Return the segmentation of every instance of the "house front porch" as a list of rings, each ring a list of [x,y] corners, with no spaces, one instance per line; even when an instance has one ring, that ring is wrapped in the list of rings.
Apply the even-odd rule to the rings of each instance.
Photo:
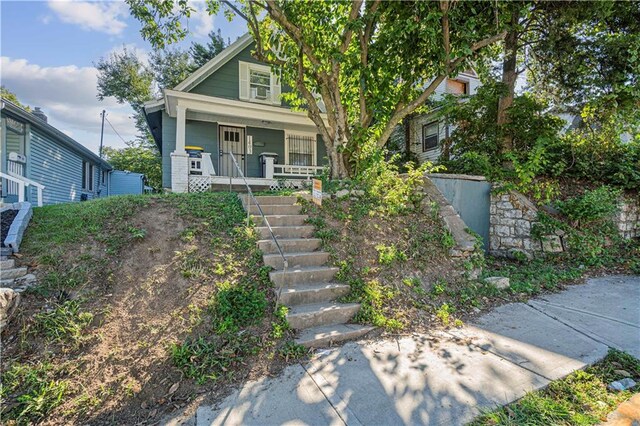
[[[157,112],[153,111],[154,105],[147,106],[147,119],[152,130],[161,129],[154,136],[160,143],[163,160],[163,187],[174,192],[195,192],[224,187],[248,184],[259,189],[300,188],[310,183],[312,177],[319,175],[327,164],[324,143],[306,114],[270,105],[258,105],[206,96],[166,91],[164,101],[159,103]]]

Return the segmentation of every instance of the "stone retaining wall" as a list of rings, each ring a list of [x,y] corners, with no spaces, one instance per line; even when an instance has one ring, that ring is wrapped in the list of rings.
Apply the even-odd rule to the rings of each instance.
[[[541,240],[532,237],[531,232],[537,219],[538,209],[530,200],[523,195],[515,191],[511,191],[505,194],[492,194],[490,205],[490,241],[489,252],[495,256],[508,257],[514,257],[518,251],[530,259],[540,253],[556,253],[568,250],[564,231],[558,230],[553,234],[543,236]],[[621,237],[628,239],[640,237],[640,201],[624,198],[620,202],[614,221]]]
[[[618,206],[618,211],[614,219],[614,221],[621,237],[625,239],[630,239],[640,237],[640,199],[623,199]]]
[[[538,210],[532,202],[521,194],[514,191],[504,194],[491,194],[490,207],[490,234],[489,252],[494,255],[505,257],[513,257],[515,252],[523,253],[528,257],[533,257],[536,252],[542,251],[542,244],[531,237],[531,230],[537,218]]]

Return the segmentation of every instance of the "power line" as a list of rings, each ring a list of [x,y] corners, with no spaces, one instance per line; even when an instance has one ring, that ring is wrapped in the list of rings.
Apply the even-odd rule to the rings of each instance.
[[[111,122],[110,122],[108,118],[106,118],[106,113],[105,115],[105,119],[112,129],[121,140],[126,144],[127,144],[127,142],[118,132],[114,127]]]

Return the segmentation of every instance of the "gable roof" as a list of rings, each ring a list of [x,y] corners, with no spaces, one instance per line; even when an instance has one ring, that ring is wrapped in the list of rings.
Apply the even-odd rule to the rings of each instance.
[[[106,161],[81,144],[35,115],[19,107],[6,99],[2,98],[1,103],[1,108],[2,112],[7,112],[16,117],[27,122],[34,127],[46,134],[57,142],[86,158],[90,159],[99,164],[107,170],[111,170],[112,166]]]
[[[176,86],[173,90],[188,92],[216,71],[243,50],[254,42],[251,33],[246,33],[209,61]]]

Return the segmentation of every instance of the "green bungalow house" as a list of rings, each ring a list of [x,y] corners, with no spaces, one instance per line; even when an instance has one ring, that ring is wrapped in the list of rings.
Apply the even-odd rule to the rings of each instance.
[[[30,112],[2,98],[0,108],[0,205],[9,203],[27,201],[36,206],[86,200],[120,194],[142,194],[144,189],[143,184],[144,175],[114,170],[110,164],[81,144],[48,123],[46,115],[37,107]]]
[[[319,173],[327,162],[325,148],[314,124],[305,113],[291,110],[281,99],[281,93],[289,89],[281,86],[278,76],[270,67],[253,58],[254,40],[250,34],[246,34],[171,90],[165,88],[163,98],[145,105],[146,120],[162,156],[163,188],[175,192],[191,192],[207,190],[217,184],[244,184],[239,171],[246,177],[249,184],[264,187],[277,187],[286,182],[286,186],[299,186],[302,182]]]

